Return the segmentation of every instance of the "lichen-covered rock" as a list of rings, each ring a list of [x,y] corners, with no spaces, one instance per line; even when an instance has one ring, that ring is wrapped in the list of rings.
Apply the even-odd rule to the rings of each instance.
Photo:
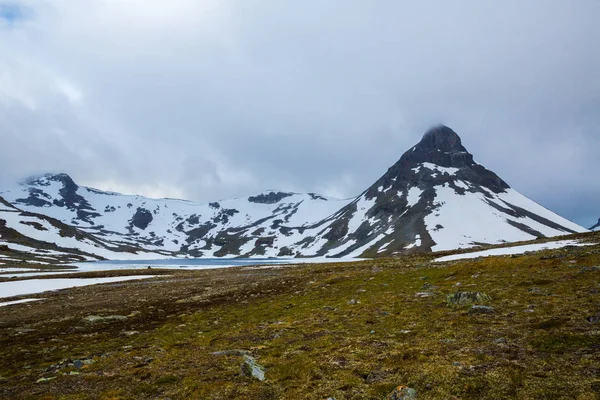
[[[416,399],[417,395],[417,390],[413,389],[406,386],[398,386],[387,396],[386,400],[412,400]]]
[[[214,352],[211,354],[218,356],[241,356],[243,359],[241,366],[240,365],[241,370],[240,372],[242,376],[253,377],[261,381],[265,380],[265,368],[259,364],[256,359],[249,355],[247,351],[243,350],[233,349],[235,350],[227,350]]]
[[[447,295],[446,299],[448,306],[457,306],[468,305],[476,303],[484,303],[491,300],[490,296],[484,293],[480,292],[455,292]]]
[[[253,377],[261,381],[265,381],[265,368],[259,364],[257,362],[254,358],[244,353],[243,358],[243,362],[241,366],[241,375],[249,377]]]

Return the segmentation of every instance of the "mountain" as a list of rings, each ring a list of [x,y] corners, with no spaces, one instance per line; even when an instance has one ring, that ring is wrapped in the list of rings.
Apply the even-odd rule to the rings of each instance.
[[[17,262],[34,262],[40,264],[51,264],[99,260],[107,258],[134,258],[143,256],[156,258],[162,256],[158,254],[151,254],[136,246],[125,246],[104,241],[89,233],[42,214],[23,211],[0,197],[0,265]]]
[[[244,198],[201,204],[177,199],[152,199],[103,191],[78,185],[66,174],[49,174],[29,179],[14,188],[0,192],[9,205],[27,212],[44,215],[77,229],[106,246],[110,253],[107,258],[120,258],[118,247],[128,249],[127,257],[160,256],[222,257],[325,256],[329,257],[390,255],[418,251],[434,251],[532,239],[587,231],[581,227],[557,215],[518,193],[494,173],[474,161],[456,133],[446,126],[437,126],[426,132],[421,141],[409,150],[380,178],[356,198],[345,200],[332,199],[312,193],[304,194],[270,191]],[[54,237],[49,231],[44,238],[50,243]],[[107,257],[99,250],[98,256]]]
[[[600,230],[600,218],[599,218],[596,224],[589,228],[593,231]]]
[[[494,173],[474,161],[472,156],[462,144],[460,137],[451,129],[445,126],[436,126],[425,133],[421,141],[409,150],[378,180],[350,204],[340,211],[329,225],[327,236],[338,249],[346,246],[349,251],[368,250],[365,255],[383,254],[388,255],[412,251],[439,251],[480,245],[519,241],[587,231],[581,227],[555,214],[517,192]]]

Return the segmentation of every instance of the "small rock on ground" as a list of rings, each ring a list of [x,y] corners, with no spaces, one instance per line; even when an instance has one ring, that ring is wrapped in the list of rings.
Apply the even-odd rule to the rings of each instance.
[[[416,399],[417,395],[416,390],[405,386],[398,386],[387,396],[387,400],[412,400]]]
[[[108,321],[121,320],[126,320],[128,316],[116,315],[102,316],[94,315],[90,315],[82,319],[86,322],[92,323]]]
[[[466,305],[476,303],[483,303],[487,301],[491,300],[490,296],[484,293],[480,292],[455,292],[447,295],[446,300],[448,305]]]

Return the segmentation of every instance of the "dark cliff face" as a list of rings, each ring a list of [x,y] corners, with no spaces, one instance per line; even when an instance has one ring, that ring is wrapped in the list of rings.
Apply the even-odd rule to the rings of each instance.
[[[589,228],[591,230],[596,230],[600,229],[600,218],[599,218],[596,224]]]

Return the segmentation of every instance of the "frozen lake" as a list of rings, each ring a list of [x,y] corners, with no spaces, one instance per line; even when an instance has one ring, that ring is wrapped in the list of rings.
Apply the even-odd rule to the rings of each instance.
[[[263,265],[267,264],[271,265],[292,264],[307,262],[317,262],[306,259],[280,258],[276,259],[262,258],[183,258],[177,259],[137,260],[138,261],[126,260],[89,262],[75,264],[80,272],[111,270],[138,269],[156,268],[171,269],[188,269],[192,270],[234,267],[258,265]],[[324,260],[320,259],[321,263]]]
[[[302,259],[300,260],[288,258],[284,259],[269,259],[263,258],[241,259],[234,259],[230,258],[222,259],[214,259],[164,259],[128,261],[128,260],[85,262],[72,264],[78,268],[66,269],[45,269],[8,267],[0,268],[0,277],[4,278],[21,277],[31,277],[48,275],[53,274],[69,274],[81,272],[92,272],[118,270],[135,270],[152,268],[171,269],[182,269],[195,270],[232,267],[263,265],[267,264],[274,265],[294,264],[310,262],[325,262],[325,259]]]
[[[283,258],[276,259],[258,258],[244,259],[221,258],[217,259],[172,259],[133,261],[124,260],[112,261],[89,262],[74,264],[77,268],[59,270],[5,267],[0,269],[0,277],[9,278],[13,277],[22,278],[40,277],[49,275],[121,270],[136,270],[160,269],[195,270],[235,267],[255,267],[267,265],[276,267],[291,266],[305,263],[355,261],[354,259],[337,259],[315,258],[305,259]],[[0,299],[16,296],[41,293],[48,291],[104,283],[109,283],[148,278],[153,275],[144,275],[142,276],[127,276],[100,278],[64,278],[30,279],[4,282],[0,282]]]

